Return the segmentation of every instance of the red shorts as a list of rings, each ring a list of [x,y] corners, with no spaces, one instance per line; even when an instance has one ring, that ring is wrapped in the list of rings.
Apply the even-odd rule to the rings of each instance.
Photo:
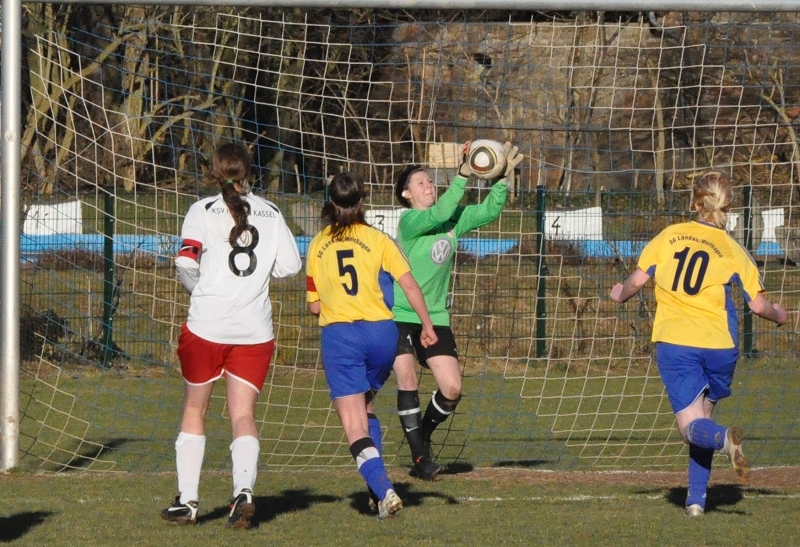
[[[193,385],[202,385],[213,382],[226,375],[234,377],[248,384],[259,392],[264,384],[274,351],[274,340],[256,344],[241,345],[216,343],[204,339],[191,332],[184,322],[180,336],[177,351],[181,364],[182,375],[186,382]]]

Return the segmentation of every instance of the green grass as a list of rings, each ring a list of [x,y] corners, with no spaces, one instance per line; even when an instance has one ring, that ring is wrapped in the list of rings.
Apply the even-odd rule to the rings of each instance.
[[[171,264],[120,268],[122,298],[114,337],[131,359],[106,371],[81,358],[84,341],[98,335],[103,275],[95,268],[47,268],[23,271],[24,304],[37,311],[52,309],[69,320],[73,333],[57,347],[48,345],[44,357],[61,368],[48,368],[37,381],[25,373],[22,384],[21,461],[18,471],[0,477],[0,499],[9,500],[0,511],[0,541],[23,545],[213,544],[344,545],[368,543],[382,545],[792,545],[800,495],[797,480],[742,489],[725,482],[724,472],[709,494],[710,514],[689,523],[680,510],[684,495],[686,449],[677,436],[673,418],[655,370],[647,370],[649,323],[634,303],[619,308],[605,299],[608,288],[624,274],[624,264],[574,260],[555,247],[548,256],[545,356],[537,357],[531,336],[538,279],[530,253],[481,259],[462,257],[454,287],[454,325],[465,369],[465,396],[455,416],[436,432],[434,450],[452,473],[435,484],[410,481],[406,475],[408,455],[394,410],[394,384],[390,382],[378,398],[377,411],[385,429],[384,449],[389,469],[407,506],[396,521],[379,523],[361,513],[367,501],[330,403],[321,371],[314,368],[319,333],[304,310],[301,276],[272,286],[280,310],[277,359],[258,407],[262,456],[258,495],[260,527],[248,535],[224,530],[223,517],[229,493],[229,427],[219,386],[209,411],[201,524],[188,530],[166,527],[156,515],[174,496],[174,442],[180,413],[182,386],[174,353],[175,331],[185,315],[186,296],[177,289]],[[747,455],[758,467],[796,466],[800,440],[797,406],[800,381],[794,333],[755,320],[756,346],[763,357],[740,360],[731,398],[721,403],[716,416],[723,425],[735,423],[746,429]],[[190,199],[169,194],[117,201],[118,218],[136,218],[151,230],[176,234]],[[764,282],[791,309],[797,309],[799,270],[771,268]],[[625,473],[632,470],[673,471],[667,483],[613,481],[597,470]],[[531,234],[535,215],[528,211],[503,215],[502,232]],[[611,232],[629,234],[649,228],[654,214],[644,206],[637,222],[617,217]],[[427,373],[421,388],[424,405],[434,385]],[[92,203],[84,218],[103,222]],[[118,223],[118,234],[133,230],[133,224]],[[566,471],[564,480],[549,480],[550,473]],[[38,358],[26,363],[26,372],[35,371]],[[147,212],[159,210],[157,219],[143,220]],[[292,197],[278,203],[288,213]],[[714,469],[728,469],[721,456]]]
[[[557,476],[531,471],[472,472],[448,475],[433,483],[413,480],[396,469],[390,475],[406,506],[395,519],[381,522],[367,513],[367,499],[362,480],[353,466],[342,470],[322,469],[260,473],[256,489],[257,527],[249,531],[224,529],[230,489],[229,475],[205,473],[201,481],[201,509],[196,527],[174,527],[162,522],[157,513],[171,502],[176,488],[173,474],[104,474],[67,473],[54,476],[0,475],[0,499],[6,500],[0,512],[0,541],[22,546],[60,545],[107,546],[128,544],[146,546],[181,545],[299,545],[306,547],[369,545],[406,546],[443,546],[530,545],[558,547],[591,545],[636,546],[783,546],[796,544],[796,521],[800,503],[800,489],[797,485],[753,488],[740,488],[723,480],[711,484],[706,516],[690,521],[682,512],[685,489],[679,474],[653,475],[637,480],[600,474]]]
[[[673,417],[658,377],[578,374],[565,373],[514,378],[488,373],[467,375],[464,385],[465,396],[456,414],[436,431],[434,449],[441,462],[468,467],[510,466],[535,469],[683,469],[687,451],[677,434]],[[174,441],[181,412],[182,382],[174,371],[155,377],[132,377],[113,372],[86,374],[70,378],[69,370],[43,369],[38,380],[26,376],[21,388],[21,469],[55,471],[66,468],[134,472],[159,472],[172,470]],[[350,456],[338,420],[331,408],[322,371],[275,365],[259,400],[257,412],[264,467],[349,466]],[[795,396],[800,390],[800,372],[790,361],[741,360],[730,398],[721,402],[715,416],[721,424],[739,424],[747,433],[748,455],[757,466],[794,465],[800,442]],[[219,382],[208,415],[206,468],[221,471],[228,467],[229,426],[224,405],[224,382]],[[409,457],[394,409],[395,389],[392,377],[376,401],[376,410],[384,428],[384,450],[389,466],[405,465]],[[429,373],[422,376],[423,405],[435,386]]]

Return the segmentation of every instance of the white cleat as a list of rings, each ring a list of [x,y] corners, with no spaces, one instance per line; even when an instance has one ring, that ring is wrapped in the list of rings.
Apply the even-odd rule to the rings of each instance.
[[[744,436],[741,428],[735,426],[729,428],[726,432],[725,440],[723,450],[728,456],[740,483],[744,484],[748,482],[750,473],[750,465],[744,456],[741,444]]]
[[[371,513],[376,514],[378,513],[378,505],[380,500],[378,499],[376,494],[372,490],[371,488],[368,488],[368,506]]]
[[[692,517],[698,517],[704,515],[704,508],[697,504],[693,504],[686,507],[685,512],[686,515]]]
[[[185,504],[180,502],[180,495],[177,495],[172,505],[162,510],[161,517],[166,521],[172,523],[184,525],[193,525],[197,523],[198,505],[198,501],[190,501]]]
[[[378,519],[383,520],[387,518],[393,518],[395,514],[404,506],[402,501],[393,489],[389,489],[386,494],[383,500],[378,502]]]

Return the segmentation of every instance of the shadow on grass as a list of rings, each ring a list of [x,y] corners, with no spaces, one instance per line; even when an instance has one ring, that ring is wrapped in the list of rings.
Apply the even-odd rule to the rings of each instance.
[[[109,453],[129,443],[141,440],[125,438],[110,439],[101,443],[73,438],[53,445],[34,439],[32,443],[25,448],[21,448],[21,458],[33,465],[40,460],[38,467],[46,471],[57,473],[65,473],[90,468],[99,464],[105,470],[113,466],[115,462],[102,460],[110,457]]]
[[[447,464],[444,468],[440,473],[442,475],[455,475],[467,473],[474,471],[474,465],[470,463],[464,462],[452,462],[454,463]]]
[[[552,464],[554,460],[537,459],[532,460],[502,460],[495,463],[490,466],[495,468],[502,467],[533,468]]]
[[[252,522],[253,528],[257,528],[261,523],[269,522],[281,514],[289,513],[310,508],[313,504],[338,502],[342,499],[337,496],[325,494],[321,495],[313,494],[309,488],[302,489],[291,489],[283,490],[279,495],[267,496],[254,496],[254,503],[256,507],[256,512]],[[197,520],[198,524],[221,519],[226,519],[229,513],[229,506],[215,507],[211,512],[198,515]]]
[[[733,506],[737,505],[744,497],[742,486],[734,484],[722,484],[710,486],[707,491],[706,512],[718,511],[730,514],[745,514],[745,511],[734,509]],[[671,503],[681,508],[685,507],[687,492],[687,488],[683,487],[674,487],[669,489],[665,497]]]
[[[444,499],[447,505],[459,504],[456,498],[436,492],[424,491],[417,491],[411,483],[403,483],[395,482],[394,485],[396,492],[403,502],[404,507],[414,507],[423,505],[426,498],[437,498]],[[366,490],[352,493],[348,497],[351,501],[350,506],[363,515],[375,515],[369,508],[369,494]],[[422,484],[430,484],[436,481],[418,481]]]
[[[5,517],[0,517],[0,542],[7,543],[14,541],[22,537],[33,528],[42,524],[52,513],[48,511],[37,511],[35,512],[25,512],[12,515]]]
[[[496,468],[508,467],[513,468],[534,468],[553,463],[551,460],[540,460],[503,460],[492,464],[491,467]],[[445,465],[439,475],[457,475],[469,473],[475,471],[475,467],[472,463],[461,461],[457,461]]]
[[[57,470],[59,472],[66,472],[91,467],[99,458],[105,452],[119,448],[131,441],[131,439],[123,438],[107,440],[101,445],[93,445],[90,449],[74,455],[70,460]]]

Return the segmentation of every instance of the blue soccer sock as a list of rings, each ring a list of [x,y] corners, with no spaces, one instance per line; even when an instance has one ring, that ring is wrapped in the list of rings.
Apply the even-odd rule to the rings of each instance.
[[[688,487],[686,503],[687,507],[695,504],[705,508],[708,483],[710,478],[714,449],[708,448],[703,448],[690,443],[689,450],[688,481]]]
[[[727,429],[717,424],[712,420],[708,418],[701,418],[693,421],[686,427],[686,438],[687,442],[698,447],[716,450],[721,450],[724,446]]]
[[[356,441],[350,446],[350,450],[356,462],[358,469],[368,486],[377,496],[380,500],[384,499],[388,490],[394,488],[385,469],[384,463],[373,441],[370,437],[365,437]]]
[[[372,413],[368,413],[368,425],[370,437],[372,439],[379,454],[382,455],[382,435],[380,422],[376,415]]]

